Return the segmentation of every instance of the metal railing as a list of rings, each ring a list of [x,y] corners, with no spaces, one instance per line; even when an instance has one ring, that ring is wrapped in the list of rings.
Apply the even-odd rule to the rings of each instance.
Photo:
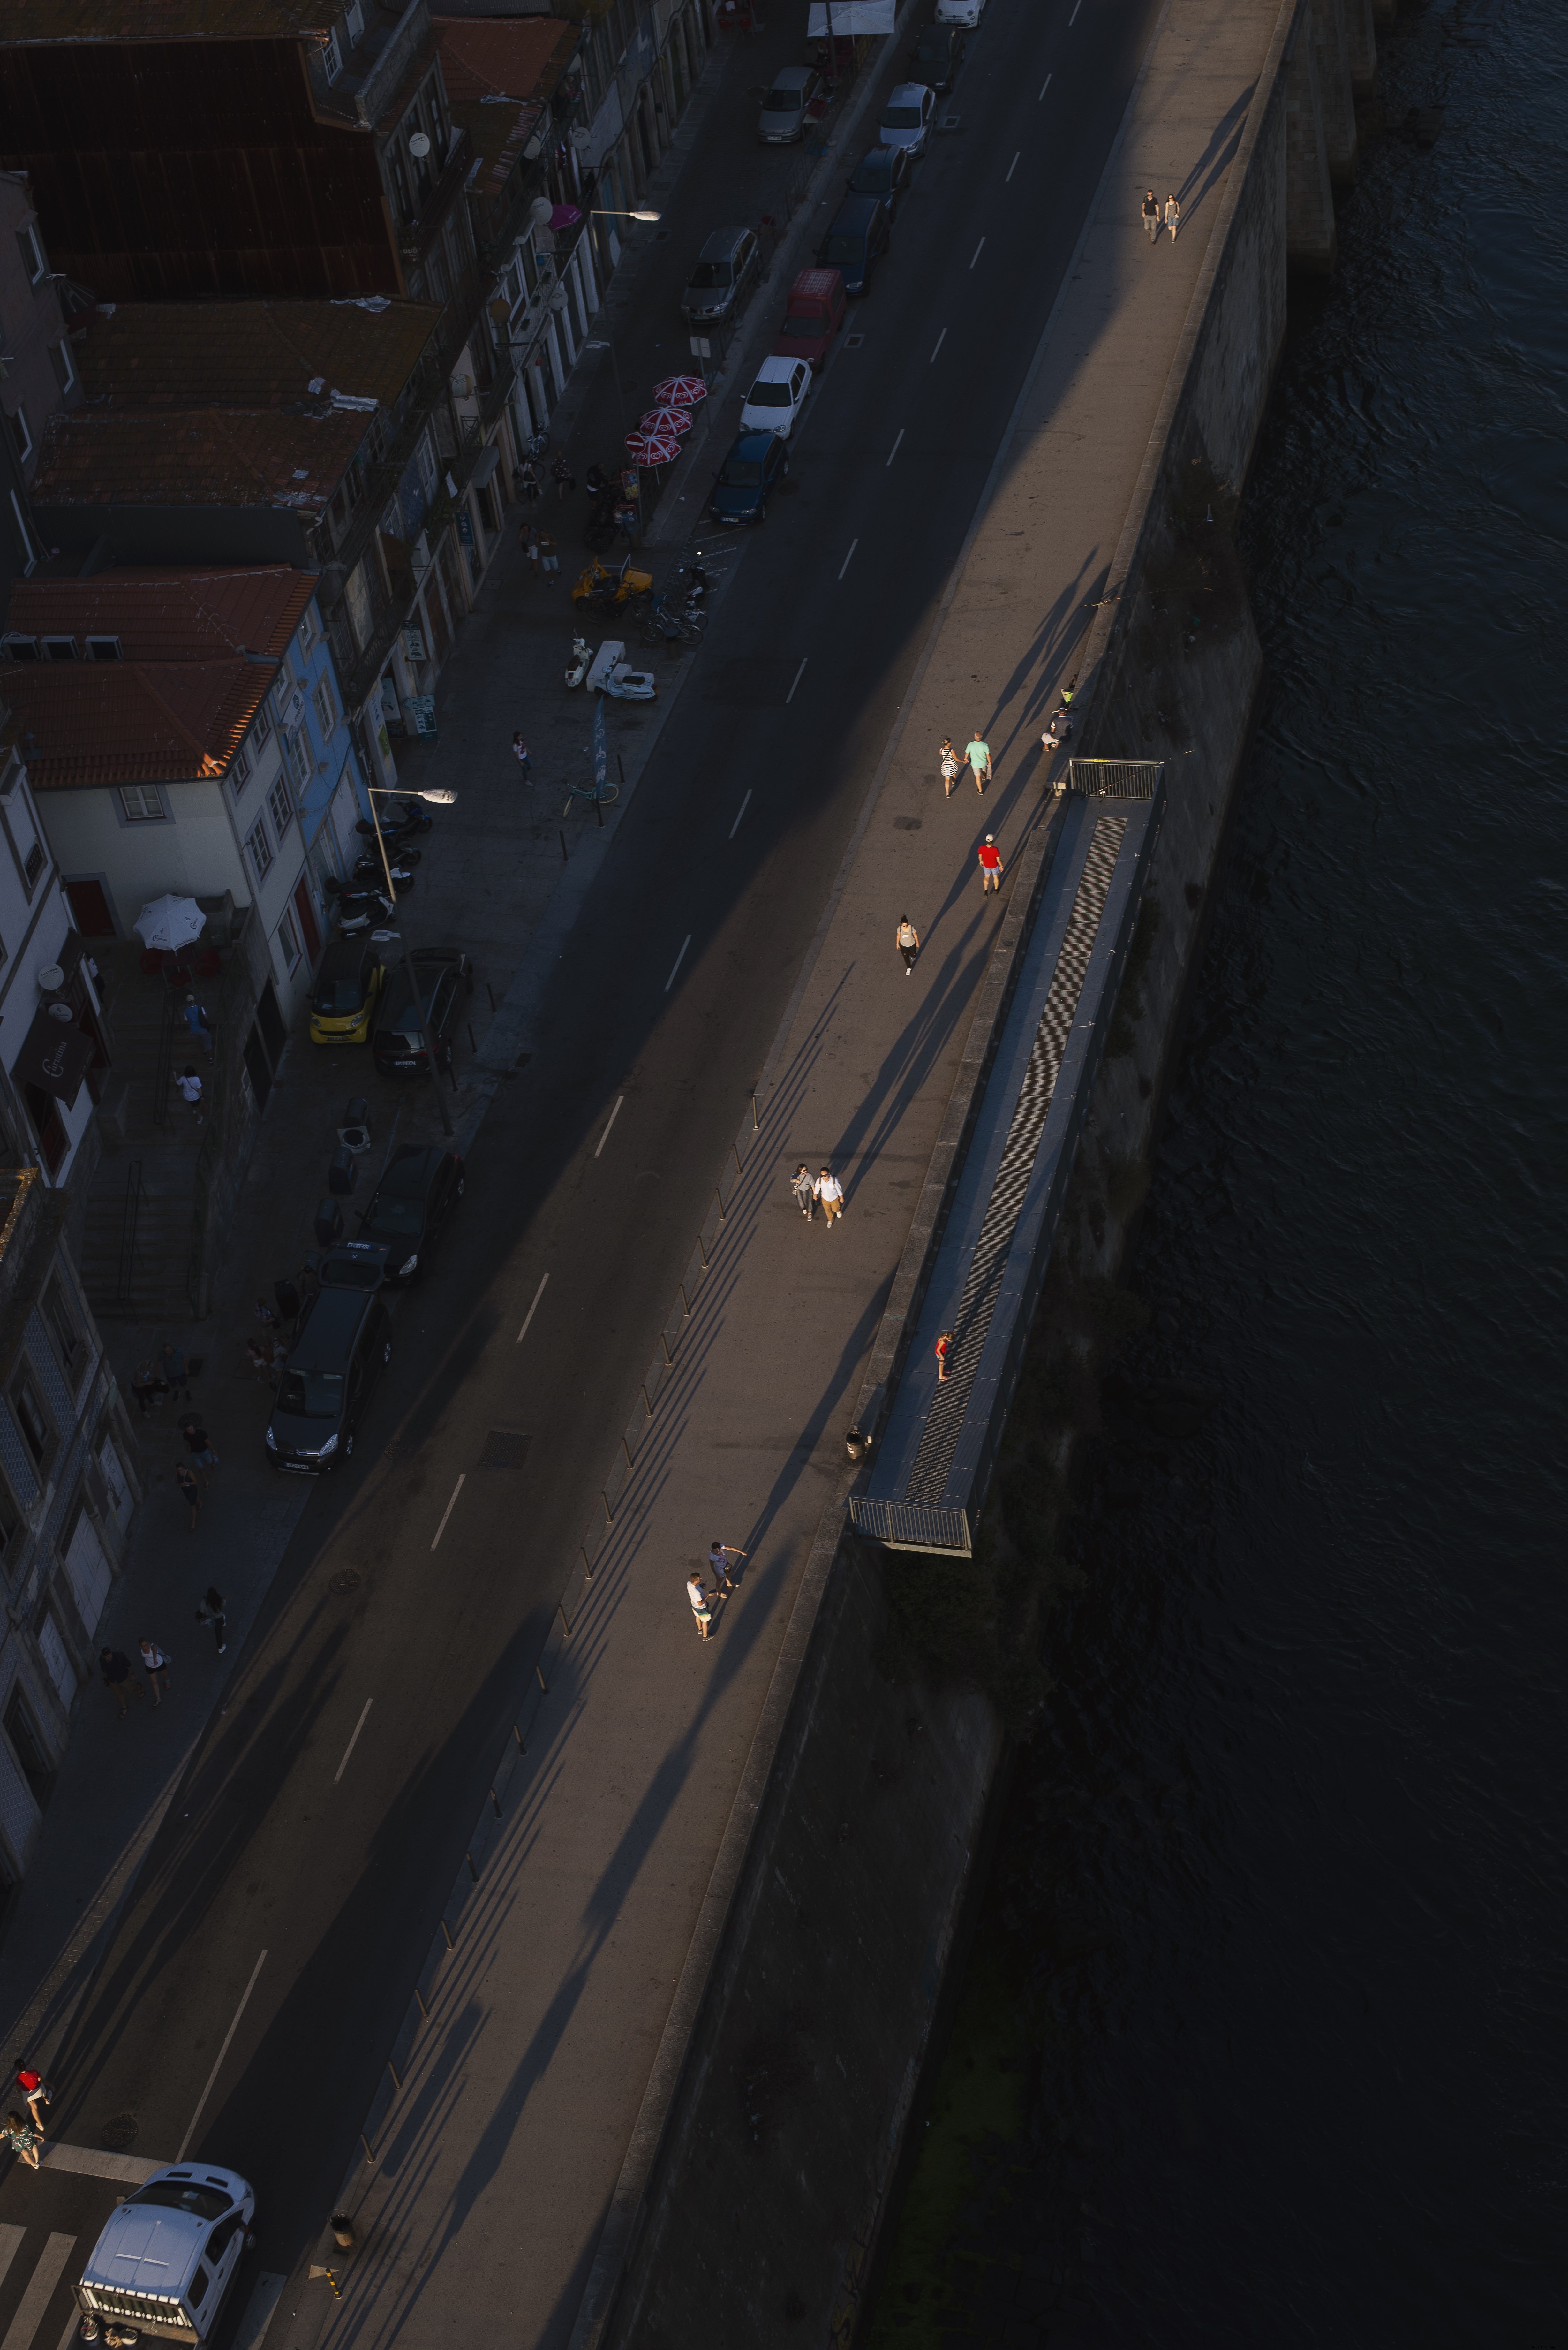
[[[167,1124],[177,1016],[174,988],[166,979],[163,983],[164,995],[157,1048],[152,1104],[152,1115],[155,1125],[161,1127]]]
[[[119,1257],[117,1274],[116,1303],[119,1308],[129,1308],[132,1300],[137,1235],[142,1196],[142,1160],[131,1161],[128,1170],[122,1221]]]
[[[1068,760],[1068,788],[1084,795],[1148,799],[1156,795],[1164,765],[1160,761],[1119,761],[1075,757]]]
[[[858,1534],[890,1546],[969,1555],[971,1547],[967,1513],[962,1510],[856,1497],[848,1503],[850,1518]]]

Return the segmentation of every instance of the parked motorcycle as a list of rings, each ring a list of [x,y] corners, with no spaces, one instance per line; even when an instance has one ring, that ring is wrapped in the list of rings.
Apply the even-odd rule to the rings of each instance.
[[[594,607],[620,606],[652,590],[653,582],[651,574],[633,567],[629,554],[617,571],[611,571],[596,557],[583,572],[572,590],[573,601]]]
[[[403,894],[414,887],[415,868],[421,860],[421,851],[396,848],[389,843],[385,869],[379,853],[361,857],[353,868],[350,885],[366,889],[380,889],[389,875],[393,888]]]
[[[695,550],[691,560],[680,567],[675,576],[676,590],[683,591],[688,608],[700,603],[705,597],[709,583],[708,576],[701,567],[701,550]]]
[[[573,663],[564,673],[565,684],[569,691],[581,685],[592,660],[592,651],[587,640],[579,635],[573,634]]]
[[[379,818],[379,833],[388,843],[401,842],[413,836],[427,833],[432,828],[433,819],[425,806],[417,800],[397,798],[389,800]],[[379,829],[373,818],[359,818],[355,830],[362,837],[374,839]]]
[[[327,877],[323,885],[337,910],[339,931],[345,935],[357,935],[386,922],[393,913],[393,905],[384,889],[355,889],[333,877]]]

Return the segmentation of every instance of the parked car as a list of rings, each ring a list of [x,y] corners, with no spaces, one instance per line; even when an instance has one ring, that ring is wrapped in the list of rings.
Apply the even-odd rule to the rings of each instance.
[[[938,0],[934,21],[937,26],[971,29],[977,26],[985,0]]]
[[[858,195],[846,198],[833,222],[817,256],[819,262],[841,271],[846,294],[852,297],[862,296],[868,291],[872,270],[889,243],[890,224],[888,207],[879,199]]]
[[[373,1030],[372,1055],[378,1071],[385,1075],[410,1075],[424,1072],[428,1066],[426,1044],[434,1051],[438,1066],[451,1064],[452,1035],[464,1004],[472,994],[474,983],[470,957],[453,950],[414,950],[409,960],[418,983],[419,1005],[407,964],[395,966],[383,991]]]
[[[846,307],[842,275],[834,269],[809,268],[797,274],[790,292],[784,320],[773,350],[777,358],[805,358],[816,372],[823,366],[831,339],[841,323]]]
[[[759,522],[765,519],[769,493],[789,471],[784,441],[771,432],[743,432],[737,436],[722,465],[710,502],[713,520],[723,523]]]
[[[909,79],[926,84],[941,96],[952,89],[963,61],[966,46],[961,33],[952,25],[939,21],[924,30],[911,55]]]
[[[256,2204],[253,2188],[240,2174],[204,2163],[159,2168],[117,2203],[94,2245],[73,2294],[78,2308],[101,2332],[109,2328],[197,2345],[212,2339],[250,2236]]]
[[[806,400],[812,380],[812,369],[805,359],[770,356],[763,360],[741,411],[741,431],[771,432],[786,440]]]
[[[386,977],[379,948],[362,937],[338,937],[330,941],[324,951],[311,994],[309,1035],[315,1044],[364,1044],[369,1038],[374,1008]]]
[[[399,1286],[426,1271],[436,1243],[464,1191],[463,1161],[454,1153],[432,1145],[406,1145],[395,1151],[381,1177],[359,1226],[359,1243],[376,1245],[385,1252],[384,1284]]]
[[[379,1376],[391,1354],[390,1318],[380,1290],[387,1260],[384,1247],[339,1243],[322,1261],[319,1287],[306,1305],[284,1366],[265,1440],[267,1460],[278,1471],[312,1475],[330,1473],[341,1461],[352,1458],[358,1424]]]
[[[846,186],[848,194],[877,197],[887,206],[890,219],[896,212],[898,203],[909,184],[912,174],[911,157],[902,146],[879,145],[869,151],[861,160]]]
[[[725,323],[732,319],[760,270],[760,245],[753,231],[732,226],[717,231],[707,239],[691,271],[680,305],[685,320],[693,325]]]
[[[782,68],[774,76],[774,83],[763,100],[758,125],[759,138],[765,143],[790,143],[803,136],[809,107],[818,97],[822,88],[821,76],[810,65]]]
[[[924,154],[936,109],[935,90],[922,82],[911,81],[898,85],[890,93],[879,122],[879,140],[884,146],[902,148],[913,160]]]

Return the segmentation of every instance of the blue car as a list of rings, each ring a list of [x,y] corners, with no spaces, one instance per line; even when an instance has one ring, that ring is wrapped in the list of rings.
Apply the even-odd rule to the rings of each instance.
[[[890,217],[888,205],[877,197],[858,194],[847,196],[840,207],[816,255],[819,265],[836,268],[841,272],[846,295],[862,297],[868,290],[872,269],[890,241]]]
[[[768,494],[789,472],[785,442],[774,433],[751,430],[738,435],[722,467],[710,502],[713,520],[725,523],[760,522],[765,518]]]
[[[898,202],[909,184],[912,168],[909,153],[901,147],[879,145],[864,155],[847,185],[847,195],[877,197],[887,207],[890,217],[896,213]]]

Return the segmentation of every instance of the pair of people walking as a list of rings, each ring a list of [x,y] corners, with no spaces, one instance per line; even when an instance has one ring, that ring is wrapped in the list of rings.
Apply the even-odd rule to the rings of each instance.
[[[1181,214],[1179,200],[1174,192],[1168,194],[1162,209],[1151,190],[1147,191],[1141,208],[1143,222],[1151,245],[1157,242],[1162,227],[1168,229],[1173,242],[1177,238]]]
[[[812,1179],[805,1162],[801,1162],[791,1180],[791,1188],[806,1222],[814,1222],[816,1205],[821,1203],[826,1222],[830,1225],[845,1212],[845,1193],[842,1186],[829,1167],[824,1167],[817,1178]]]
[[[715,1539],[711,1544],[706,1563],[714,1578],[712,1599],[734,1593],[736,1586],[728,1565],[729,1555],[742,1559],[749,1555],[744,1550]],[[711,1601],[700,1570],[694,1570],[688,1578],[687,1591],[700,1639],[706,1640],[711,1637],[712,1616]]]
[[[949,798],[966,761],[978,792],[982,793],[992,776],[992,754],[989,746],[977,726],[961,756],[954,749],[950,737],[943,736],[939,746],[939,770],[945,795]]]

